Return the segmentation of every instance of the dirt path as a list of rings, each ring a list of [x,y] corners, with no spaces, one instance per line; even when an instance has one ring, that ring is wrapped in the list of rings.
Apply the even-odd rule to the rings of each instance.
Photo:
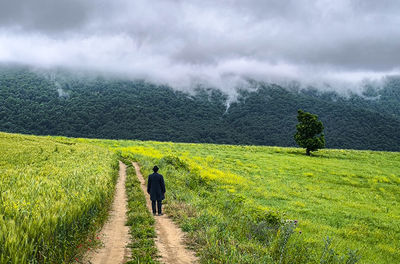
[[[167,264],[182,264],[197,263],[198,261],[194,253],[186,248],[184,242],[184,235],[182,231],[173,223],[173,221],[164,214],[163,216],[155,216],[156,224],[156,231],[157,237],[155,241],[157,248],[161,257],[160,262]],[[140,171],[138,163],[133,163],[139,180],[141,183],[141,187],[145,195],[148,209],[151,213],[151,204],[147,190],[145,181]]]
[[[121,264],[127,262],[130,256],[130,251],[127,247],[130,240],[129,231],[129,227],[125,225],[127,220],[126,214],[127,208],[127,198],[125,189],[126,173],[126,165],[119,161],[119,177],[116,186],[116,191],[109,218],[102,230],[99,236],[104,246],[88,255],[86,259],[85,263],[96,264]]]

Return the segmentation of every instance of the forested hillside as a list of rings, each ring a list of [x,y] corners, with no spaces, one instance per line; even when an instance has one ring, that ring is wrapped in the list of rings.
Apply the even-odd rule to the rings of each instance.
[[[194,95],[176,91],[169,87],[156,85],[147,82],[111,79],[99,77],[77,77],[72,74],[60,73],[54,75],[34,72],[24,67],[0,67],[0,131],[45,135],[44,134],[78,137],[154,140],[165,141],[268,145],[295,146],[293,135],[295,131],[296,115],[299,108],[317,114],[324,124],[327,144],[328,148],[345,148],[400,151],[400,79],[392,78],[388,79],[385,86],[380,89],[369,87],[362,96],[342,97],[334,93],[322,93],[315,90],[295,90],[269,84],[257,84],[258,89],[251,91],[239,91],[239,98],[227,108],[225,95],[215,89],[198,89]]]

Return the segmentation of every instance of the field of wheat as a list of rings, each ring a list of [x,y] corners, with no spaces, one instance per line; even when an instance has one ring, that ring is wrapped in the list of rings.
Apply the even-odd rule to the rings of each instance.
[[[113,153],[105,148],[86,144],[80,141],[54,137],[40,137],[0,133],[0,173],[1,177],[0,186],[0,263],[70,263],[80,244],[93,229],[100,223],[107,213],[108,204],[112,198],[116,176],[115,169],[116,160]]]

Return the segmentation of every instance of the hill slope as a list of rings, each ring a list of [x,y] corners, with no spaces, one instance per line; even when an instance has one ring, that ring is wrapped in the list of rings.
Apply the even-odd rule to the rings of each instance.
[[[175,91],[169,87],[156,85],[142,81],[114,80],[97,77],[89,78],[81,78],[65,73],[58,74],[56,79],[49,74],[36,73],[21,67],[1,67],[0,72],[0,130],[10,132],[58,135],[77,137],[117,138],[185,142],[197,142],[266,145],[295,146],[293,135],[295,131],[296,115],[299,108],[318,114],[325,126],[327,147],[400,151],[400,114],[398,107],[400,100],[398,94],[400,85],[395,79],[385,89],[369,91],[368,96],[380,95],[379,100],[372,100],[368,97],[353,96],[349,98],[343,98],[336,94],[320,93],[311,90],[303,91],[295,91],[275,85],[260,84],[254,92],[240,91],[238,100],[230,105],[227,112],[226,96],[217,90],[209,89],[200,89],[193,95]]]

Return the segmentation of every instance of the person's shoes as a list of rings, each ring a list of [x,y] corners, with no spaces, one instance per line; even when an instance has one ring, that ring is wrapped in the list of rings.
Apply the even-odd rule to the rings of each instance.
[[[153,213],[153,216],[156,216],[156,213]]]
[[[163,214],[164,213],[159,213],[158,216],[162,216]]]

